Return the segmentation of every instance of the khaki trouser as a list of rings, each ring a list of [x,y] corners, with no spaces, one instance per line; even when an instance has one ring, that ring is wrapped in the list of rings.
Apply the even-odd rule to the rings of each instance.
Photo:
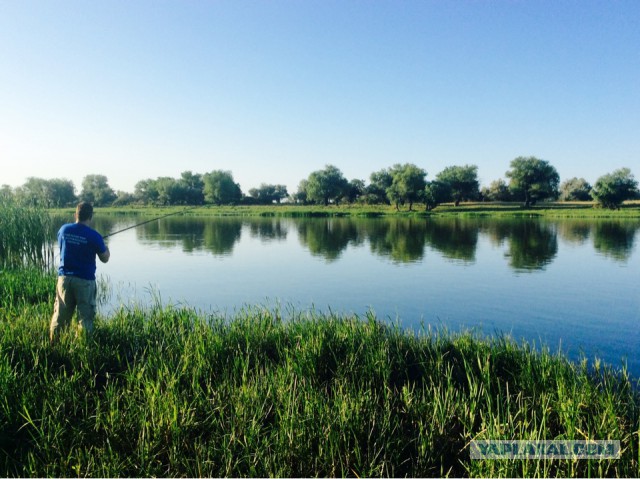
[[[65,329],[69,327],[74,312],[77,307],[78,315],[78,323],[80,330],[90,334],[93,330],[93,326],[96,310],[96,296],[97,290],[95,280],[88,280],[70,276],[59,276],[57,281],[56,290],[56,296],[53,315],[50,327],[50,337],[53,342],[59,336],[61,329]]]

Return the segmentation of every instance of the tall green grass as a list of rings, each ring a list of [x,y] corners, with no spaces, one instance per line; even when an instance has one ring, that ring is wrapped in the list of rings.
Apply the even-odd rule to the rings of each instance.
[[[504,337],[487,339],[468,334],[422,331],[415,334],[381,322],[372,315],[362,318],[307,312],[249,307],[229,317],[201,314],[191,309],[157,305],[148,309],[124,308],[111,317],[98,319],[94,335],[86,341],[76,340],[72,331],[54,346],[49,346],[47,331],[53,294],[43,285],[50,297],[32,296],[0,301],[3,313],[0,323],[0,476],[491,476],[502,477],[605,476],[636,477],[639,470],[640,398],[632,380],[626,374],[567,361],[562,355],[537,350]],[[568,461],[470,461],[469,442],[474,439],[587,439],[621,440],[621,460]],[[23,304],[7,313],[8,301]]]
[[[30,206],[22,206],[10,199],[0,198],[0,269],[13,268],[28,266],[33,266],[43,268],[53,267],[53,244],[51,238],[51,222],[47,211],[41,208]]]

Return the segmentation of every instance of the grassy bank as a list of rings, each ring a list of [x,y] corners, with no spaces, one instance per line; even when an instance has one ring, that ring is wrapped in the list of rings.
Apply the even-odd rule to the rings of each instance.
[[[411,212],[405,207],[398,211],[393,207],[385,205],[331,205],[327,206],[311,205],[295,205],[287,204],[264,206],[216,206],[208,205],[197,207],[144,207],[130,206],[114,208],[98,208],[98,212],[113,214],[131,214],[155,216],[180,213],[202,216],[245,216],[322,217],[357,216],[366,217],[389,216],[487,216],[510,217],[583,218],[640,218],[640,202],[628,202],[619,210],[612,210],[595,207],[591,202],[558,202],[556,203],[545,203],[526,209],[519,203],[464,203],[457,207],[452,204],[443,204],[430,211],[425,211],[423,206],[416,204]],[[73,217],[73,208],[50,210],[59,215]]]
[[[48,237],[51,221],[45,209],[26,206],[20,206],[9,200],[0,198],[0,270],[4,268],[13,268],[27,266],[50,267],[53,263],[53,247]]]
[[[97,322],[95,335],[84,343],[69,334],[53,347],[48,344],[47,329],[52,306],[53,278],[43,274],[5,271],[0,286],[0,476],[477,476],[638,476],[640,461],[640,398],[631,379],[600,366],[597,371],[568,361],[561,355],[538,351],[505,338],[489,340],[468,334],[421,332],[414,334],[379,322],[373,317],[361,318],[251,307],[230,317],[205,316],[190,309],[158,306],[148,309],[126,309]],[[610,439],[622,442],[621,460],[535,460],[470,461],[469,442],[474,439]]]

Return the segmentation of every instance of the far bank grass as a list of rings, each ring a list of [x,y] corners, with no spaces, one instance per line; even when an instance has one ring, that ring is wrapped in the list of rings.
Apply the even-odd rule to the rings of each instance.
[[[588,218],[640,218],[640,201],[626,202],[618,211],[598,207],[589,202],[554,202],[544,203],[525,209],[521,203],[499,203],[495,202],[479,203],[463,203],[457,207],[452,203],[443,204],[430,211],[425,211],[424,206],[416,204],[410,212],[407,205],[397,210],[393,206],[385,205],[296,205],[290,204],[242,206],[222,206],[206,205],[194,207],[188,206],[155,207],[151,206],[133,206],[97,208],[97,213],[146,215],[155,216],[170,214],[181,214],[197,216],[235,216],[334,217],[348,216],[361,217],[396,216],[431,217],[436,216],[464,216],[473,217],[478,216],[499,217]],[[66,208],[49,211],[73,218],[74,208]]]
[[[425,331],[409,332],[377,320],[373,315],[360,317],[249,307],[229,317],[201,314],[188,307],[157,306],[148,309],[124,308],[109,318],[99,318],[94,336],[86,342],[67,334],[55,347],[48,344],[47,327],[53,303],[53,276],[22,271],[4,271],[0,283],[0,476],[173,477],[231,476],[278,477],[347,476],[636,477],[640,468],[640,398],[635,380],[605,367],[571,363],[562,355],[538,350],[505,337],[489,339],[469,334]],[[607,439],[622,441],[622,457],[618,460],[534,460],[470,461],[469,442],[475,439],[566,440]]]

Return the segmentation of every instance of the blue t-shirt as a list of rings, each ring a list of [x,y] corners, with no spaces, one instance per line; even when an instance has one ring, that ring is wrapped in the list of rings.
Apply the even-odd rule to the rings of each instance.
[[[58,270],[59,276],[73,276],[89,280],[95,280],[96,262],[96,255],[104,253],[107,249],[103,239],[99,233],[88,226],[80,223],[70,223],[62,226],[58,233],[58,242],[60,249],[60,264]]]

